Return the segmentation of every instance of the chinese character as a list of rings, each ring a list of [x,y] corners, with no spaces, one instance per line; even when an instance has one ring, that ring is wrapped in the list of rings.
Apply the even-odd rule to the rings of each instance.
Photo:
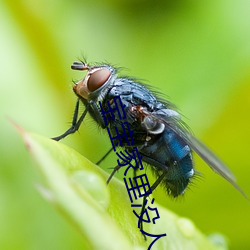
[[[134,170],[135,170],[139,168],[142,170],[144,169],[141,161],[142,157],[141,155],[140,157],[137,147],[133,147],[133,149],[131,153],[129,153],[126,149],[125,151],[126,155],[122,152],[120,150],[120,153],[116,153],[118,157],[123,161],[121,163],[119,159],[117,161],[119,166],[122,167],[128,165],[128,166],[124,173],[124,176],[126,176],[127,172],[131,166]],[[133,159],[135,162],[135,166],[132,165],[131,162]]]
[[[158,211],[158,209],[156,208],[152,208],[148,206],[146,209],[146,206],[148,201],[147,198],[143,206],[144,207],[144,211],[139,215],[137,214],[135,210],[133,210],[133,213],[137,216],[139,220],[138,221],[138,228],[140,228],[140,223],[141,225],[142,221],[148,223],[152,222],[151,221],[149,217],[148,210],[153,211],[155,211],[156,215],[157,216],[152,219],[153,223],[154,224],[155,224],[155,220],[160,218]],[[134,204],[132,204],[131,207],[142,207],[142,205]],[[143,219],[144,214],[146,214],[147,218],[148,219]],[[151,202],[152,205],[154,202],[154,198]]]
[[[137,216],[139,220],[138,221],[138,227],[144,236],[145,238],[145,235],[152,237],[156,237],[156,239],[150,243],[148,250],[150,250],[153,244],[160,238],[164,236],[166,236],[166,234],[162,234],[156,235],[150,234],[146,232],[142,229],[142,222],[150,223],[152,220],[153,224],[155,224],[155,220],[160,218],[157,208],[152,208],[148,206],[146,209],[146,206],[148,201],[146,198],[143,203],[143,210],[140,215],[137,214],[135,210],[133,210],[133,213]],[[156,213],[156,217],[155,215],[151,220],[149,216],[148,210],[153,211]],[[142,207],[142,205],[136,204],[132,204],[131,207]],[[145,219],[143,218],[144,214],[145,214],[147,218]],[[152,205],[154,202],[154,198],[151,202]]]
[[[131,188],[129,188],[127,182],[126,178],[124,178],[124,180],[130,199],[132,204],[133,200],[131,196],[130,191],[133,191],[134,197],[136,200],[137,198],[137,196],[135,190],[137,190],[139,194],[139,197],[147,196],[151,194],[152,193],[150,185],[146,174],[142,174],[144,175],[141,175],[133,177],[135,187],[134,185],[133,187],[133,183],[131,179],[132,178],[128,178],[130,183]],[[146,187],[148,188],[146,191]],[[140,182],[140,183],[137,182],[141,181]],[[143,190],[140,189],[143,188]]]
[[[101,110],[106,126],[108,126],[108,121],[109,121],[111,117],[114,122],[115,120],[114,112],[117,112],[120,119],[120,120],[125,119],[126,119],[126,114],[124,109],[125,105],[122,102],[120,98],[120,96],[116,96],[118,97],[114,97],[111,101],[107,100],[108,110],[105,111],[102,106],[101,102],[99,100],[99,103]],[[115,106],[113,109],[111,106],[114,102]],[[117,99],[119,100],[119,104],[118,106]],[[122,115],[121,113],[122,110]],[[110,103],[111,102],[113,103]]]
[[[115,147],[118,146],[123,146],[122,140],[121,140],[122,138],[126,140],[126,146],[134,145],[135,144],[132,136],[133,132],[133,131],[130,130],[128,122],[123,122],[125,123],[121,123],[121,128],[122,126],[123,133],[119,134],[118,128],[116,126],[115,129],[117,135],[112,137],[110,130],[107,126],[107,130],[113,147],[114,151],[116,151]],[[127,131],[126,129],[124,125],[124,124],[127,125]],[[129,133],[130,138],[129,140],[128,135]],[[115,144],[114,142],[115,139]]]
[[[165,232],[165,234],[153,235],[155,234],[150,234],[146,232],[141,229],[140,232],[141,230],[142,234],[152,237],[156,237],[156,239],[152,241],[148,248],[148,250],[150,250],[154,243],[160,238],[164,236],[167,236]]]

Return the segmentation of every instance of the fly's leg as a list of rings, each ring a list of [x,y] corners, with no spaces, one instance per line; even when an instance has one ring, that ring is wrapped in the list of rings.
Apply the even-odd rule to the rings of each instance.
[[[91,108],[95,115],[95,116],[102,128],[105,128],[106,126],[103,118],[97,105],[94,101],[90,101],[87,105],[86,108],[80,117],[78,121],[77,119],[78,119],[79,108],[80,100],[78,99],[76,103],[71,127],[64,133],[61,135],[57,137],[51,138],[54,140],[58,141],[64,138],[70,134],[75,133],[79,128],[82,122],[90,108]]]
[[[144,161],[154,166],[156,166],[160,168],[163,172],[154,183],[151,187],[151,191],[153,192],[153,190],[157,188],[157,187],[162,181],[166,175],[168,170],[165,165],[163,165],[156,161],[146,156],[141,153],[141,154],[143,157]],[[145,209],[146,203],[145,204],[146,198],[150,195],[147,195],[143,197],[143,202],[141,212],[140,214],[142,214]],[[140,221],[140,229],[143,230],[143,223],[144,222]],[[148,189],[146,193],[150,192],[149,191]],[[144,237],[145,239],[145,234]]]
[[[114,168],[107,181],[107,184],[109,184],[109,182],[110,182],[114,175],[119,169],[123,167],[124,162],[125,163],[124,161],[120,164],[122,165],[118,165]],[[134,177],[133,179],[133,183],[134,181],[135,176],[136,178],[136,171],[139,169],[135,168],[134,167],[133,176]],[[111,149],[110,149],[101,160],[103,160],[103,158],[104,158],[113,150]]]
[[[133,183],[135,186],[135,179],[137,175],[136,173],[137,173],[138,168],[134,168],[136,169],[133,169]]]
[[[111,180],[116,172],[121,168],[124,166],[117,165],[113,170],[108,179],[106,183],[107,183],[107,186]]]
[[[153,192],[158,186],[162,181],[166,175],[167,173],[167,171],[164,171],[163,174],[158,177],[158,178],[151,187],[151,191]],[[142,214],[145,209],[146,205],[146,198],[150,195],[146,195],[143,197],[143,201],[141,210],[140,214]],[[141,219],[140,224],[140,230],[143,230],[143,222]],[[146,240],[146,236],[142,233],[144,237],[145,241]],[[149,191],[148,189],[146,193],[150,192]]]
[[[111,153],[113,148],[111,148],[99,161],[95,164],[98,165]]]
[[[62,135],[52,138],[54,140],[58,141],[64,138],[70,134],[75,133],[79,128],[88,111],[89,107],[88,105],[80,117],[78,121],[77,118],[78,120],[79,104],[79,98],[76,103],[71,127],[64,133]]]

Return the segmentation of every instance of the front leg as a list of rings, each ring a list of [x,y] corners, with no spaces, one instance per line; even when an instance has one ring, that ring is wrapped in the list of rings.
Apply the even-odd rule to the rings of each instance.
[[[157,188],[159,184],[163,181],[164,177],[166,177],[167,171],[166,171],[162,173],[153,184],[151,187],[151,191],[153,194],[153,191]],[[148,196],[149,198],[149,195],[145,195],[143,198],[143,201],[141,210],[140,215],[143,214],[144,211],[146,206],[146,200]],[[140,230],[143,230],[143,220],[140,220]],[[144,237],[145,241],[146,240],[146,236],[142,233]],[[149,191],[148,189],[146,193],[150,192]]]
[[[86,106],[86,108],[80,117],[78,121],[77,120],[78,118],[79,106],[80,100],[79,102],[79,98],[76,103],[71,127],[64,133],[61,135],[50,139],[52,139],[58,141],[64,138],[70,134],[75,133],[79,128],[88,111],[89,111],[89,105]]]

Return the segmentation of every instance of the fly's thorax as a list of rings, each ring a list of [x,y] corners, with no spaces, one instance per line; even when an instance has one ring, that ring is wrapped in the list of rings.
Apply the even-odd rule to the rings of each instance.
[[[86,66],[82,69],[84,70],[88,70],[87,74],[86,75],[83,79],[76,83],[73,89],[75,93],[80,99],[84,99],[88,101],[91,100],[97,101],[101,101],[107,92],[108,88],[115,80],[117,76],[114,68],[108,65],[104,65],[102,66],[90,67]]]

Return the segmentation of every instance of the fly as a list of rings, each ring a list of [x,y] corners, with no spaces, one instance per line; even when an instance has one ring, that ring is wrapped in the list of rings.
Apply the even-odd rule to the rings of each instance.
[[[174,105],[168,101],[158,98],[156,94],[149,90],[147,86],[128,77],[119,77],[115,68],[107,64],[90,66],[84,62],[74,62],[71,67],[74,70],[78,70],[87,71],[86,76],[74,85],[73,90],[78,98],[76,104],[71,127],[63,134],[52,139],[58,141],[78,130],[87,113],[104,129],[108,127],[113,134],[115,125],[120,131],[121,127],[119,121],[110,119],[108,125],[106,125],[98,104],[100,102],[105,110],[107,107],[107,101],[109,101],[110,105],[114,105],[114,99],[118,97],[120,98],[126,113],[126,122],[128,122],[130,129],[134,131],[133,137],[143,161],[151,166],[157,177],[156,181],[152,186],[152,191],[161,183],[165,186],[166,190],[170,196],[175,197],[183,194],[195,173],[192,152],[196,152],[211,168],[229,182],[240,192],[246,197],[244,193],[236,183],[236,179],[232,173],[220,159],[202,143],[191,134],[182,120]],[[78,118],[80,101],[85,107],[84,111]],[[124,141],[124,146],[129,152],[133,149]],[[112,173],[108,181],[109,182],[114,174],[120,167],[117,166]],[[112,151],[110,149],[104,158]]]

